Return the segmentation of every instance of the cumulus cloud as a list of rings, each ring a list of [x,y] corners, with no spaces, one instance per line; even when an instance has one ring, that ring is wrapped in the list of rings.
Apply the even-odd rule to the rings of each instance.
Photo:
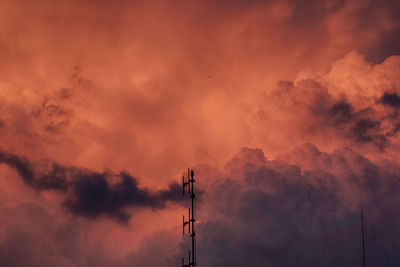
[[[400,28],[397,16],[399,5],[396,1],[300,1],[292,0],[270,1],[221,1],[183,2],[179,0],[168,2],[120,1],[116,3],[105,1],[60,1],[56,3],[43,0],[38,5],[26,0],[21,6],[5,1],[2,10],[2,33],[0,51],[3,62],[0,73],[2,110],[0,114],[6,134],[0,137],[9,150],[35,155],[39,153],[64,163],[101,168],[110,165],[116,170],[133,167],[128,170],[153,180],[177,174],[182,167],[200,162],[214,162],[221,164],[242,147],[250,144],[272,150],[261,142],[265,135],[261,133],[255,136],[250,128],[258,124],[249,120],[262,92],[269,92],[278,80],[292,80],[303,70],[326,70],[334,62],[353,50],[359,51],[375,64],[396,53]],[[20,17],[31,22],[25,25],[20,24]],[[155,23],[153,18],[159,18],[160,23]],[[113,157],[107,156],[111,150]]]
[[[367,261],[372,265],[396,266],[399,252],[394,243],[400,235],[400,229],[396,223],[399,214],[400,166],[392,161],[375,162],[350,149],[339,150],[332,153],[323,152],[311,144],[305,144],[272,160],[267,159],[261,149],[244,148],[221,169],[201,164],[196,169],[198,187],[204,192],[198,205],[197,226],[199,264],[206,266],[230,265],[235,266],[251,265],[256,266],[316,266],[359,265],[362,259],[361,245],[360,210],[364,211]],[[100,244],[94,245],[85,235],[89,230],[77,224],[55,222],[43,207],[32,204],[12,208],[14,213],[22,211],[28,214],[30,224],[34,223],[35,228],[9,228],[6,239],[2,241],[3,250],[0,259],[11,266],[27,264],[41,260],[55,266],[85,265],[94,266],[150,266],[161,264],[168,266],[179,264],[181,255],[187,255],[187,246],[183,243],[179,244],[180,226],[173,231],[165,229],[147,237],[139,245],[124,256],[117,258],[108,254],[106,248]],[[118,194],[118,198],[111,198],[106,207],[110,207],[124,196],[141,200],[138,205],[149,199],[147,193],[136,194],[122,181],[110,186],[110,194]],[[102,191],[96,187],[105,180],[79,177],[77,184],[86,190],[84,198],[93,198],[92,192]],[[40,249],[31,256],[20,258],[14,258],[19,242],[33,244],[42,240],[40,244],[36,244]],[[46,238],[37,239],[41,231],[45,231]],[[91,203],[80,208],[89,208],[93,213]],[[104,203],[101,196],[96,206]],[[76,236],[72,239],[63,239],[67,236]],[[128,191],[120,189],[124,185]],[[174,195],[182,196],[180,191]],[[116,205],[112,210],[119,210]],[[103,256],[95,257],[99,253]]]
[[[329,72],[320,74],[312,73],[306,73],[300,74],[295,81],[280,81],[274,89],[266,93],[253,117],[254,138],[270,151],[278,150],[279,151],[286,150],[305,142],[312,142],[318,146],[332,151],[338,147],[350,147],[362,153],[379,153],[383,150],[392,149],[392,145],[398,143],[399,120],[396,101],[400,87],[397,71],[400,65],[400,59],[397,55],[387,59],[381,64],[373,64],[369,62],[359,53],[353,52],[333,64]]]
[[[393,244],[400,234],[400,228],[394,222],[400,218],[398,205],[400,184],[399,180],[400,166],[394,162],[376,163],[351,150],[345,150],[328,153],[319,151],[314,145],[306,144],[275,160],[266,160],[260,149],[244,149],[231,160],[242,163],[235,173],[240,175],[233,178],[229,173],[229,168],[220,174],[220,178],[208,187],[205,197],[207,212],[203,209],[199,213],[200,222],[198,228],[198,261],[205,266],[221,266],[219,265],[242,266],[248,265],[255,266],[354,266],[362,264],[360,213],[362,207],[366,221],[366,249],[368,265],[378,265],[384,262],[386,266],[395,266],[399,258],[399,252]]]
[[[2,171],[0,202],[2,221],[0,228],[0,265],[15,266],[33,265],[38,262],[52,266],[175,266],[180,263],[179,254],[188,255],[184,243],[180,243],[182,205],[166,205],[167,201],[182,204],[180,186],[169,181],[179,177],[182,169],[197,164],[196,174],[201,189],[206,192],[199,202],[199,259],[202,265],[307,266],[330,264],[359,265],[359,208],[364,207],[367,225],[367,250],[378,252],[368,258],[376,265],[393,266],[398,253],[391,237],[399,235],[396,227],[398,175],[400,70],[399,49],[400,23],[398,19],[400,2],[392,0],[373,1],[332,0],[180,1],[41,1],[2,1],[0,11],[0,134]],[[245,145],[261,149],[244,149],[225,164],[228,159]],[[25,243],[36,247],[27,252]]]

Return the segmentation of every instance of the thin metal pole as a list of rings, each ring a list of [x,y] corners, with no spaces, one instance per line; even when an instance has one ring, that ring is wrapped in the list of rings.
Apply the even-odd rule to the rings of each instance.
[[[364,229],[363,214],[362,209],[361,211],[361,222],[362,238],[362,244],[363,260],[363,267],[366,267],[365,250],[364,234]]]

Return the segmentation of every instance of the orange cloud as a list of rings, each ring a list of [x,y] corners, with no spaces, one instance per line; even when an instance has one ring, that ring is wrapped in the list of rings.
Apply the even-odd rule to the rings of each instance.
[[[44,165],[49,162],[92,170],[97,173],[115,173],[124,170],[135,175],[140,183],[155,193],[179,176],[186,166],[208,166],[206,178],[211,183],[220,177],[224,164],[244,146],[258,147],[271,159],[293,150],[296,146],[308,142],[329,153],[349,148],[369,160],[380,162],[398,159],[399,127],[397,102],[400,85],[398,47],[400,32],[398,16],[400,5],[395,1],[364,1],[342,0],[306,1],[287,0],[261,1],[156,1],[40,1],[0,2],[0,148],[10,154],[24,155],[32,162]],[[52,244],[59,242],[58,228],[65,230],[65,234],[79,232],[78,237],[61,244],[58,251],[64,251],[62,259],[46,258],[48,265],[70,266],[76,264],[101,266],[93,255],[104,254],[103,265],[111,265],[117,262],[133,262],[139,265],[149,260],[152,246],[163,246],[154,241],[153,236],[164,220],[168,220],[162,239],[175,241],[175,230],[179,233],[179,217],[175,222],[172,218],[182,212],[178,206],[161,212],[144,211],[133,215],[131,228],[125,229],[106,218],[93,223],[71,217],[68,224],[58,220],[57,216],[67,216],[61,205],[63,198],[50,192],[36,192],[15,181],[16,174],[2,165],[1,189],[7,197],[1,198],[2,216],[6,218],[10,206],[17,211],[2,229],[0,244],[14,249],[29,236],[33,243],[45,246],[47,251],[37,251],[36,255],[56,255]],[[20,216],[39,226],[21,237],[20,230],[12,230]],[[54,227],[45,235],[51,242],[43,245],[39,239],[49,224]],[[112,246],[113,233],[122,245],[117,249]],[[169,254],[166,261],[173,262],[172,250],[159,248]],[[36,261],[37,257],[31,254],[23,264]],[[44,221],[35,214],[47,214],[48,221]],[[117,258],[112,256],[116,250],[121,251]],[[28,202],[35,202],[33,206],[25,207]],[[90,246],[83,244],[86,237]]]

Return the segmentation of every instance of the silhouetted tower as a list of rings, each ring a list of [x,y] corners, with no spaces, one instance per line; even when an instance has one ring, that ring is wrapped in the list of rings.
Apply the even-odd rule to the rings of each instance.
[[[362,209],[361,212],[361,224],[362,240],[362,245],[363,261],[363,267],[366,267],[365,251],[364,236],[364,223]]]
[[[189,195],[191,199],[191,208],[188,209],[188,213],[189,217],[187,221],[185,221],[185,217],[183,214],[183,235],[185,235],[185,227],[188,226],[189,233],[191,238],[191,250],[189,250],[189,263],[185,265],[185,260],[182,256],[182,267],[196,266],[196,248],[195,221],[194,202],[195,198],[194,187],[194,174],[193,170],[188,169],[187,180],[186,182],[184,175],[182,178],[182,182],[183,196],[185,196],[185,189],[187,186]]]

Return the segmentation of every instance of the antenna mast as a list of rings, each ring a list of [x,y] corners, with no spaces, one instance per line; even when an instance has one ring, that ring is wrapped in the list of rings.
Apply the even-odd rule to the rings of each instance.
[[[191,208],[188,209],[188,213],[189,217],[187,221],[185,221],[185,217],[183,214],[183,235],[185,235],[185,227],[188,226],[189,234],[191,238],[191,250],[189,250],[189,263],[185,265],[185,260],[183,256],[182,259],[182,267],[187,267],[196,266],[196,259],[195,228],[195,223],[194,202],[195,198],[194,187],[194,171],[189,169],[188,168],[187,181],[185,181],[185,177],[183,175],[182,180],[182,188],[183,196],[185,196],[185,190],[186,186],[189,187],[187,191],[191,199]]]
[[[361,211],[361,222],[362,238],[362,244],[363,260],[363,267],[366,267],[365,250],[364,237],[364,229],[363,214],[362,209]]]

